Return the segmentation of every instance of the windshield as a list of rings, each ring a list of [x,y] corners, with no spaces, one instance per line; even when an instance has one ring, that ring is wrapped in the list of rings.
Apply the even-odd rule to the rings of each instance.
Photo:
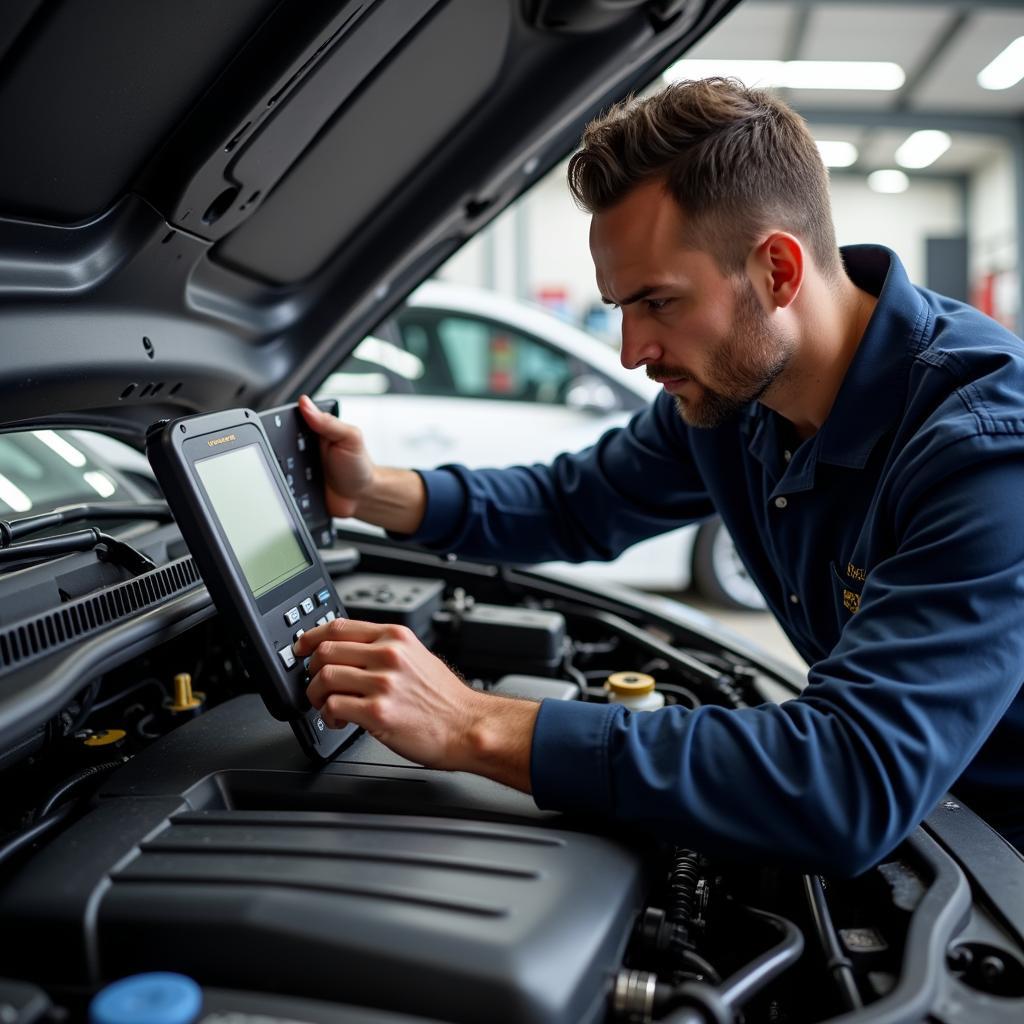
[[[7,519],[44,512],[69,504],[124,501],[138,496],[117,467],[92,449],[82,432],[40,430],[0,435],[0,517]]]

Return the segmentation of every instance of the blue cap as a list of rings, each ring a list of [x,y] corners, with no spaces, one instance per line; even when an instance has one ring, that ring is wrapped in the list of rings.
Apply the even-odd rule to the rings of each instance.
[[[200,1012],[202,1004],[201,988],[189,977],[171,972],[156,972],[127,977],[107,986],[94,997],[90,1005],[89,1018],[91,1024],[193,1024]]]

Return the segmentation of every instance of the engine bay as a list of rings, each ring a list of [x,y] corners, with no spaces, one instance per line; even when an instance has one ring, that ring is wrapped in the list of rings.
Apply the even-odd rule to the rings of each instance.
[[[967,808],[950,798],[883,863],[855,879],[807,874],[787,863],[746,863],[641,829],[540,810],[529,796],[476,776],[425,769],[360,733],[322,766],[306,758],[288,724],[270,717],[235,634],[218,614],[176,526],[120,511],[127,521],[106,546],[43,559],[47,538],[18,559],[11,526],[6,551],[14,569],[0,578],[0,765],[3,781],[0,859],[0,998],[6,1022],[86,1020],[91,1001],[113,981],[173,971],[198,984],[205,1021],[687,1022],[1019,1020],[1024,1000],[1024,911],[1012,893],[1024,891],[1022,858]],[[430,554],[348,530],[334,539],[322,505],[293,492],[349,617],[405,625],[474,688],[532,700],[622,701],[634,709],[659,705],[749,707],[796,696],[799,678],[681,605],[629,591],[598,591],[532,572]],[[275,450],[290,480],[314,480],[315,447],[301,442],[283,419],[275,425]]]

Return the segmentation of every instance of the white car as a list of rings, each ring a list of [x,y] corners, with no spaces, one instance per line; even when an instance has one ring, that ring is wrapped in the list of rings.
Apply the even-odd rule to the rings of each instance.
[[[373,457],[382,464],[427,467],[450,462],[479,467],[549,461],[560,452],[582,449],[611,427],[621,425],[659,393],[659,386],[637,371],[624,370],[613,348],[544,310],[494,293],[432,280],[421,286],[398,312],[358,345],[353,354],[322,384],[317,397],[339,398],[343,418],[361,427]],[[759,609],[765,606],[718,519],[688,527],[637,544],[611,563],[553,564],[545,566],[586,581],[611,580],[651,590],[683,590],[693,581],[706,596],[730,607]]]

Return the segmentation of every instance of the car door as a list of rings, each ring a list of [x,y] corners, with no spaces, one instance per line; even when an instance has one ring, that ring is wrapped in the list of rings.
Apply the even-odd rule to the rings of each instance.
[[[318,394],[340,398],[343,417],[360,426],[376,461],[399,465],[428,466],[456,462],[472,466],[493,466],[549,460],[560,452],[585,447],[609,427],[625,421],[633,405],[618,386],[577,355],[506,322],[465,311],[408,306],[376,337],[363,342],[346,363],[327,379]],[[581,381],[601,394],[602,401],[569,399]]]

